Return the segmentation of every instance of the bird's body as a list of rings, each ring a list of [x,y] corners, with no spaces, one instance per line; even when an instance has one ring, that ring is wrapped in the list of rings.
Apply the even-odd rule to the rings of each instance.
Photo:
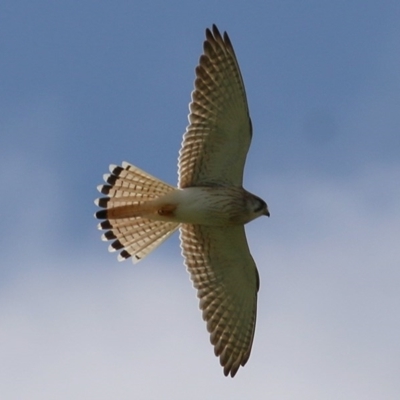
[[[114,240],[109,247],[110,251],[120,251],[119,260],[130,258],[137,262],[151,252],[179,228],[183,255],[194,286],[197,290],[210,338],[226,375],[234,376],[240,366],[245,364],[249,357],[254,335],[259,279],[257,269],[249,251],[243,225],[262,215],[269,215],[268,207],[262,199],[246,191],[242,186],[244,165],[252,134],[252,129],[243,82],[233,49],[227,34],[222,37],[214,24],[212,32],[207,28],[203,54],[196,70],[195,88],[190,106],[189,125],[184,136],[179,157],[179,180],[178,187],[171,186],[130,164],[124,163],[120,166],[110,165],[110,174],[104,177],[107,184],[99,187],[99,191],[107,196],[96,201],[97,205],[104,208],[96,213],[96,217],[103,220],[98,227],[107,231],[103,235],[103,240]]]
[[[137,217],[144,217],[154,220],[181,223],[196,224],[215,226],[242,225],[247,223],[266,212],[258,198],[240,187],[192,187],[181,189],[176,189],[154,200],[150,200],[140,204],[134,204],[116,207],[107,211],[107,218],[115,219]]]

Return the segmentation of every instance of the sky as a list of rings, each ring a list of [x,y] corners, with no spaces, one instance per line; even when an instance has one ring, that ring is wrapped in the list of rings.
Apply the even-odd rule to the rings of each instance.
[[[0,217],[2,221],[0,271],[0,387],[1,399],[225,399],[393,399],[400,393],[400,184],[400,3],[396,1],[196,1],[19,1],[2,0],[0,7]],[[127,161],[174,185],[177,180],[177,155],[185,128],[195,68],[202,50],[205,29],[214,23],[231,37],[245,82],[254,131],[245,171],[245,188],[266,200],[272,217],[259,219],[246,226],[249,245],[261,276],[256,333],[251,358],[233,379],[224,377],[208,337],[193,288],[183,263],[176,234],[139,264],[119,263],[102,242],[94,220],[96,189],[110,165]]]

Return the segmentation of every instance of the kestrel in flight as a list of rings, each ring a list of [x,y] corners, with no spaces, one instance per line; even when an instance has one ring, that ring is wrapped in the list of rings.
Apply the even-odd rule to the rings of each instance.
[[[222,36],[214,24],[211,30],[207,28],[203,54],[200,58],[190,105],[189,124],[184,135],[178,162],[178,188],[169,185],[134,166],[125,162],[120,166],[110,165],[110,173],[104,176],[105,184],[97,189],[106,196],[95,201],[102,209],[94,215],[100,220],[99,229],[106,230],[101,238],[113,241],[109,247],[110,252],[121,250],[117,259],[124,260],[131,257],[134,262],[140,261],[179,228],[182,252],[186,266],[200,301],[200,306],[215,351],[226,375],[234,376],[240,367],[245,365],[249,358],[254,337],[259,279],[257,268],[249,250],[244,228],[245,224],[262,215],[269,216],[267,204],[260,198],[246,191],[242,186],[244,165],[252,136],[252,127],[243,80],[231,42],[226,32]]]

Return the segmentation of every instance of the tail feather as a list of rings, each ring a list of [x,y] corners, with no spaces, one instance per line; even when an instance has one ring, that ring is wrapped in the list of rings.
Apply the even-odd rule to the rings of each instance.
[[[125,243],[121,243],[124,247],[124,251],[119,254],[118,259],[121,261],[131,256],[134,263],[142,259],[150,253],[176,231],[179,226],[177,223],[152,220],[140,218],[141,224],[135,228],[133,232],[126,233],[124,236]],[[118,241],[121,242],[121,237]]]
[[[109,197],[97,199],[95,203],[103,209],[94,214],[99,219],[105,219],[98,225],[98,229],[107,230],[102,236],[102,240],[114,240],[109,247],[110,251],[122,250],[117,258],[121,261],[131,257],[134,263],[142,259],[163,242],[179,227],[179,223],[155,220],[132,215],[124,210],[145,209],[147,203],[176,189],[132,165],[124,162],[121,167],[113,165],[110,166],[111,175],[104,175],[107,185],[98,186],[99,191]]]
[[[131,200],[135,199],[139,201],[144,201],[153,200],[176,189],[174,187],[163,182],[157,178],[138,168],[126,162],[122,162],[122,167],[114,165],[110,165],[110,170],[111,174],[104,175],[104,179],[107,185],[99,185],[99,191],[115,201],[118,198],[127,198]]]

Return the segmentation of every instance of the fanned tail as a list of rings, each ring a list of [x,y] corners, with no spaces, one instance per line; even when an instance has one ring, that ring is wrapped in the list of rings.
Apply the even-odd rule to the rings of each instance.
[[[107,184],[98,186],[98,190],[107,197],[97,199],[95,203],[103,209],[95,214],[96,218],[104,220],[97,227],[102,230],[107,230],[102,236],[102,240],[114,240],[109,247],[109,251],[121,250],[117,260],[121,261],[131,257],[134,263],[142,259],[163,242],[179,227],[179,223],[155,220],[141,217],[140,214],[143,210],[148,211],[149,207],[146,203],[156,199],[176,189],[131,164],[123,162],[122,166],[110,165],[110,174],[104,175],[104,179]],[[126,216],[125,210],[129,210],[131,216]],[[135,214],[132,210],[138,210]]]

